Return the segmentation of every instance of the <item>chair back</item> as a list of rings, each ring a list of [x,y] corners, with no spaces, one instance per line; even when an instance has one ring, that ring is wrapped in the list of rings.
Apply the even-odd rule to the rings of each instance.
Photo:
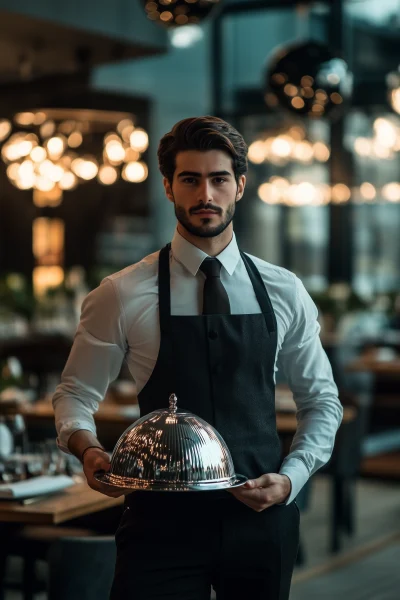
[[[48,588],[48,600],[109,600],[110,591],[113,579],[116,559],[116,549],[114,536],[93,536],[89,537],[67,537],[61,538],[51,545],[48,556],[49,571]]]

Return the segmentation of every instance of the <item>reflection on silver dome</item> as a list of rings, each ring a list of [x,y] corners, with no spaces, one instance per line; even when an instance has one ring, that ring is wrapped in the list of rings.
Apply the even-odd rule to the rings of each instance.
[[[198,491],[227,489],[241,485],[247,481],[246,477],[235,474],[233,462],[229,450],[221,436],[212,426],[199,417],[189,412],[178,412],[176,405],[176,395],[170,395],[170,410],[156,410],[138,420],[122,434],[113,452],[110,471],[96,476],[98,480],[124,489],[164,491]]]

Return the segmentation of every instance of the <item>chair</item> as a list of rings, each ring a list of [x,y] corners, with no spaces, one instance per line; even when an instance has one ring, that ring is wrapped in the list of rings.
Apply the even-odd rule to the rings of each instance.
[[[48,587],[48,600],[109,600],[109,596],[113,578],[116,559],[116,549],[114,536],[97,536],[93,537],[67,537],[61,538],[50,547],[48,555],[49,572]]]
[[[38,591],[42,591],[43,585],[37,578],[36,569],[37,565],[37,561],[46,561],[49,550],[56,542],[58,539],[72,536],[80,538],[97,535],[94,531],[80,527],[61,527],[38,525],[27,525],[19,526],[13,523],[14,527],[9,527],[5,538],[7,542],[4,546],[4,554],[2,560],[3,579],[4,578],[5,566],[8,556],[16,556],[22,558],[23,562],[22,577],[22,585],[17,586],[22,592],[24,600],[33,600],[34,594]]]
[[[308,509],[309,505],[310,497],[310,493],[312,485],[312,478],[310,478],[303,487],[300,491],[296,498],[296,503],[301,513]],[[304,543],[300,533],[299,546],[296,561],[297,566],[303,566],[306,561],[306,557]]]
[[[332,553],[340,550],[340,535],[343,530],[351,536],[354,532],[355,524],[354,520],[355,504],[355,484],[360,472],[362,456],[362,447],[368,421],[369,406],[362,401],[362,396],[343,392],[339,394],[344,406],[351,406],[357,409],[356,418],[348,423],[342,423],[337,434],[334,450],[331,458],[325,466],[320,469],[321,473],[330,474],[332,487],[331,518],[331,536],[330,545]]]
[[[113,540],[122,512],[122,506],[117,506],[94,513],[75,518],[57,526],[51,525],[22,525],[14,523],[0,524],[0,539],[6,543],[0,543],[0,600],[2,600],[1,592],[2,584],[6,570],[7,558],[15,556],[22,558],[23,563],[22,580],[18,585],[8,583],[7,588],[22,590],[24,600],[32,600],[35,593],[44,589],[44,579],[37,577],[37,561],[48,561],[49,551],[59,540],[67,538],[86,539],[90,538],[98,540],[102,537],[107,537]]]

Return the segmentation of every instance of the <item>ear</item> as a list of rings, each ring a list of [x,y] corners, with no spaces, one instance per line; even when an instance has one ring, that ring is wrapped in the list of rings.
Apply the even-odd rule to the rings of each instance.
[[[172,202],[174,202],[174,196],[173,196],[171,184],[169,182],[167,178],[164,178],[163,180],[164,190],[165,188],[165,193],[168,199]]]
[[[244,191],[246,183],[246,177],[245,175],[241,175],[239,178],[238,183],[236,199],[237,202],[241,199],[244,193]]]

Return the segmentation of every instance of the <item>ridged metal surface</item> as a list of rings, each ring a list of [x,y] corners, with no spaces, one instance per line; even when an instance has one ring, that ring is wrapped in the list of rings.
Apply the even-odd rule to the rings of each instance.
[[[246,482],[246,477],[235,474],[234,466],[229,450],[220,434],[207,422],[190,412],[178,412],[176,406],[176,398],[173,394],[170,398],[170,408],[165,410],[157,410],[141,418],[128,428],[119,439],[112,455],[110,472],[96,476],[100,481],[126,489],[162,491],[200,491],[233,488]]]

